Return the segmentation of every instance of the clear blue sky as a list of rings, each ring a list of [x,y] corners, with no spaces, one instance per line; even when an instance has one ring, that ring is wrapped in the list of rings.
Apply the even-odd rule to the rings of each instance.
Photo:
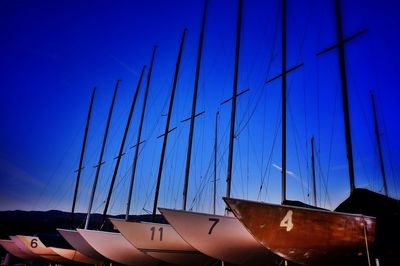
[[[179,42],[183,28],[188,27],[171,124],[179,128],[170,135],[161,189],[160,206],[180,208],[189,122],[179,122],[190,115],[196,55],[203,1],[43,1],[0,1],[0,72],[0,209],[46,210],[51,209],[70,210],[75,179],[87,110],[93,85],[97,87],[81,186],[78,199],[78,211],[86,211],[88,199],[112,93],[116,79],[122,79],[113,117],[94,207],[95,211],[101,212],[120,143],[131,100],[142,65],[149,63],[153,44],[158,46],[143,133],[146,143],[141,149],[131,212],[142,213],[152,207],[162,140],[156,138],[163,130]],[[314,54],[336,42],[333,1],[301,0],[288,0],[288,67],[303,62],[305,66],[288,76],[288,198],[311,202],[310,137],[315,135],[317,147],[317,186],[319,206],[332,209],[350,194],[345,150],[337,51],[318,57]],[[346,45],[348,81],[355,165],[356,186],[383,192],[374,135],[369,91],[375,91],[390,196],[398,198],[400,191],[399,91],[400,48],[400,4],[396,1],[342,1],[344,32],[347,36],[365,28],[370,31]],[[250,87],[249,92],[238,98],[232,196],[274,202],[280,202],[280,79],[265,86],[264,81],[280,73],[280,1],[245,1],[244,6],[239,73],[239,91]],[[189,193],[189,206],[194,201],[193,210],[209,211],[211,204],[212,155],[215,112],[220,111],[218,170],[218,207],[222,212],[226,176],[230,104],[220,106],[220,102],[231,96],[233,71],[235,27],[237,10],[236,1],[222,1],[210,0],[207,16],[204,50],[200,75],[198,111],[206,111],[196,121]],[[135,112],[111,205],[111,213],[122,213],[125,209],[133,149],[128,149],[135,141],[143,93],[142,89]],[[262,182],[262,194],[257,193]]]

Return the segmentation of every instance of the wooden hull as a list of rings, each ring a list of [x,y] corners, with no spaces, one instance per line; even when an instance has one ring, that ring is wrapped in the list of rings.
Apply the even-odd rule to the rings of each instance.
[[[16,237],[18,238],[29,251],[45,259],[55,262],[66,262],[67,260],[56,253],[50,248],[46,247],[40,240],[38,237],[29,236],[17,235]]]
[[[163,224],[142,222],[128,222],[124,220],[111,219],[111,221],[114,225],[128,241],[140,250],[159,260],[179,265],[205,265],[212,264],[215,260],[201,253],[185,242],[171,226],[167,224]]]
[[[54,247],[50,247],[52,250],[60,256],[72,262],[82,263],[87,264],[99,264],[99,261],[97,261],[88,257],[85,255],[73,249],[58,248]]]
[[[120,264],[129,265],[141,265],[146,266],[151,265],[155,265],[159,262],[150,256],[140,251],[136,248],[119,233],[108,232],[78,229],[77,230],[79,233],[94,249],[105,257],[111,260]]]
[[[278,265],[282,260],[281,258],[263,247],[243,226],[235,217],[224,216],[167,209],[159,208],[160,211],[170,224],[180,235],[184,240],[196,249],[205,254],[214,258],[237,265]]]
[[[286,259],[299,264],[310,265],[353,265],[357,263],[363,262],[367,263],[366,239],[370,249],[373,245],[375,233],[375,218],[366,216],[341,213],[297,207],[269,204],[229,198],[224,198],[226,202],[233,211],[235,215],[258,241],[268,249]],[[366,240],[364,235],[364,228],[365,226]]]
[[[25,260],[31,260],[35,259],[35,257],[31,255],[30,255],[22,250],[16,245],[14,241],[10,240],[5,240],[1,239],[0,241],[0,245],[10,254],[15,257]]]
[[[60,229],[56,229],[62,236],[74,249],[88,257],[93,259],[97,261],[103,261],[103,262],[108,260],[94,249],[93,247],[89,245],[85,239],[75,230]]]

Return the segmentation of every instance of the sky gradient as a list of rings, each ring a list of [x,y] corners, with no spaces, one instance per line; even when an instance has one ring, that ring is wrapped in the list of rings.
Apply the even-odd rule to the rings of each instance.
[[[159,206],[180,208],[181,202],[189,124],[179,122],[190,116],[197,50],[203,1],[161,0],[139,1],[0,1],[0,49],[2,53],[0,83],[0,210],[46,210],[51,209],[70,210],[86,116],[93,87],[97,88],[78,198],[78,211],[85,212],[98,158],[109,105],[116,80],[120,79],[121,83],[112,120],[93,211],[102,212],[109,184],[133,95],[142,65],[149,65],[153,45],[158,45],[142,136],[146,141],[140,152],[131,213],[144,213],[152,208],[162,140],[155,137],[163,133],[177,54],[182,31],[186,27],[188,31],[183,53],[171,123],[178,129],[170,134],[164,167]],[[316,53],[336,42],[333,0],[287,0],[287,67],[304,62],[303,67],[288,75],[288,152],[288,198],[311,203],[311,137],[315,136],[317,165],[317,196],[319,206],[333,209],[350,194],[346,159],[337,50],[317,57]],[[375,93],[382,144],[390,197],[399,198],[400,146],[399,100],[400,68],[400,4],[396,1],[343,1],[342,8],[344,34],[348,36],[368,27],[368,32],[345,45],[356,185],[383,193],[373,124],[370,91]],[[280,79],[266,85],[264,81],[279,74],[281,65],[280,1],[245,1],[243,5],[243,16],[238,91],[250,88],[248,92],[238,98],[233,173],[232,196],[278,203],[280,199],[281,132]],[[212,202],[212,161],[215,113],[220,112],[217,172],[218,209],[221,214],[224,206],[221,198],[225,193],[230,110],[230,104],[219,105],[232,94],[235,30],[237,2],[209,0],[200,77],[197,112],[206,111],[196,119],[190,180],[188,206],[200,211],[210,211]],[[110,208],[111,213],[123,213],[125,209],[133,152],[129,147],[135,143],[144,89],[143,85],[136,106]]]

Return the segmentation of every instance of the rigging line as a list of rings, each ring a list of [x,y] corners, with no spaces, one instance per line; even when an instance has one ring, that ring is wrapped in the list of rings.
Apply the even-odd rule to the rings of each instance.
[[[371,119],[367,119],[366,110],[365,112],[366,109],[361,100],[363,98],[361,95],[358,87],[355,80],[350,80],[349,82],[352,87],[353,87],[355,92],[357,96],[357,101],[363,114],[364,122],[366,126],[370,142],[372,148],[373,146],[375,153],[376,157],[375,158],[375,166],[377,166],[379,156],[378,153],[377,148],[375,144],[375,138],[373,135],[373,129],[367,121],[371,121]],[[367,174],[370,171],[366,171],[365,160],[362,156],[358,156],[364,170],[364,173],[367,179],[371,184],[371,189],[373,188],[374,178],[373,179],[374,174],[371,176]],[[354,76],[351,66],[351,65],[347,67],[349,75],[350,76]],[[356,152],[360,152],[360,149],[357,149]],[[372,108],[368,108],[369,111]],[[362,153],[357,153],[360,154]]]
[[[383,112],[382,111],[380,116],[382,119],[384,131],[387,134],[382,134],[385,138],[386,139],[385,144],[386,142],[386,148],[388,155],[390,168],[391,170],[391,178],[394,185],[394,187],[393,191],[394,191],[397,198],[399,197],[399,192],[398,190],[400,186],[399,185],[397,182],[398,182],[399,175],[395,173],[394,167],[393,160],[391,145],[389,144],[393,143],[390,141],[388,132],[390,132],[387,129],[385,117],[383,114]],[[384,106],[381,102],[381,97],[377,96],[380,106]]]
[[[41,191],[39,198],[37,198],[37,199],[33,205],[33,209],[36,209],[37,206],[42,199],[43,195],[45,195],[50,184],[51,180],[54,180],[54,178],[59,169],[66,159],[67,158],[67,154],[71,149],[73,145],[78,137],[78,134],[81,132],[85,125],[85,122],[82,122],[81,127],[77,129],[72,140],[63,154],[63,155],[55,168],[49,176],[47,180],[46,184]],[[72,166],[71,169],[73,169]]]
[[[275,148],[275,146],[277,139],[279,130],[282,120],[281,121],[281,116],[278,115],[277,117],[274,136],[271,149],[267,163],[265,167],[264,173],[262,176],[262,178],[259,190],[258,197],[256,198],[260,199],[261,197],[262,189],[265,182],[265,178],[268,176],[268,180],[266,187],[266,197],[268,193],[268,187],[270,174],[272,161],[273,152]],[[280,103],[278,106],[278,110],[280,110]],[[267,175],[267,171],[268,171],[268,175]]]
[[[288,105],[289,109],[289,115],[291,119],[293,130],[293,138],[295,146],[297,162],[298,162],[298,169],[300,177],[300,185],[302,190],[303,196],[304,201],[306,201],[305,192],[304,193],[303,177],[300,165],[300,160],[299,155],[298,144],[296,139],[296,135],[298,135],[297,130],[293,116],[291,105]]]
[[[263,79],[258,87],[261,88],[257,91],[259,91],[259,96],[257,97],[256,98],[254,107],[245,123],[244,121],[245,117],[244,115],[243,117],[238,124],[238,129],[236,135],[240,135],[242,131],[247,125],[252,118],[260,102],[265,90],[264,88],[266,87],[265,80]],[[276,59],[277,55],[275,52],[277,42],[278,30],[278,26],[277,19],[278,21],[278,16],[276,16],[275,23],[273,38],[272,44],[273,44],[271,51],[270,58],[267,65],[266,74],[263,76],[269,77],[272,66],[273,61]],[[278,12],[275,13],[278,14]]]
[[[327,195],[328,193],[328,188],[329,180],[331,172],[331,161],[332,157],[333,141],[335,130],[335,125],[336,125],[334,117],[335,117],[336,110],[337,104],[337,100],[339,92],[339,88],[337,84],[336,84],[335,88],[336,86],[334,101],[333,112],[331,118],[332,116],[332,124],[330,137],[330,141],[328,157],[328,161],[326,179],[326,183],[323,182]],[[322,168],[320,170],[322,173]]]

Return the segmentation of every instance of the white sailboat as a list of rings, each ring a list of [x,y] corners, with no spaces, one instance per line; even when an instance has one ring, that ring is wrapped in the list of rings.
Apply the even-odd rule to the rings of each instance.
[[[70,261],[75,262],[87,264],[100,264],[101,262],[85,255],[74,249],[69,249],[53,247],[50,247],[55,253],[64,258]]]
[[[186,242],[182,238],[169,224],[154,223],[148,222],[130,222],[120,219],[110,219],[114,225],[128,241],[140,250],[159,260],[179,265],[205,265],[210,264],[213,260],[201,253]]]
[[[115,262],[126,265],[141,265],[146,266],[151,265],[155,265],[158,261],[141,251],[136,248],[119,233],[114,232],[98,231],[93,230],[77,229],[78,233],[99,253],[105,257]]]
[[[199,252],[182,239],[182,238],[169,224],[157,223],[155,221],[158,197],[163,165],[168,133],[172,131],[169,127],[177,80],[182,52],[186,33],[186,28],[182,36],[178,57],[175,70],[174,83],[171,94],[165,131],[163,135],[164,139],[161,155],[153,212],[153,223],[143,222],[132,222],[128,221],[130,202],[131,198],[128,199],[127,215],[125,220],[111,219],[111,221],[124,237],[137,248],[155,258],[166,262],[181,265],[205,265],[214,262],[213,259]],[[132,170],[132,176],[129,197],[131,197],[134,173],[136,165],[138,146],[140,139],[139,133],[136,149],[135,160]]]
[[[88,230],[86,227],[83,231],[82,229],[77,229],[81,237],[96,251],[109,260],[126,265],[155,265],[158,261],[136,248],[129,242],[118,232],[110,232],[98,230]],[[114,183],[116,178],[121,158],[123,154],[124,146],[136,102],[140,88],[145,69],[143,66],[141,73],[132,102],[126,125],[115,167],[103,215],[103,224],[105,221]]]
[[[25,247],[28,250],[32,253],[41,257],[48,260],[55,262],[66,262],[67,260],[56,253],[50,248],[46,247],[40,240],[38,237],[31,236],[17,235],[16,236],[16,237]]]
[[[235,217],[211,214],[182,211],[160,208],[159,209],[161,213],[186,242],[203,253],[222,261],[240,265],[271,265],[278,264],[281,259],[277,256],[267,250],[253,238],[253,237],[242,225]],[[236,52],[234,81],[232,101],[231,124],[231,132],[229,158],[229,163],[228,167],[232,165],[233,141],[233,134],[235,119],[236,102],[237,92],[238,65],[240,42],[240,37],[242,10],[242,1],[239,0]],[[227,192],[230,191],[230,183],[228,183]],[[228,176],[232,171],[228,169]],[[230,181],[230,176],[226,179]],[[187,153],[190,154],[190,148]],[[187,176],[188,174],[188,165],[187,167]],[[190,164],[188,157],[188,164]],[[184,204],[184,211],[186,206]],[[186,175],[185,184],[187,179]]]
[[[35,259],[35,257],[25,252],[17,246],[13,240],[1,239],[0,241],[0,245],[10,254],[15,257],[19,258],[23,260],[31,260]]]

